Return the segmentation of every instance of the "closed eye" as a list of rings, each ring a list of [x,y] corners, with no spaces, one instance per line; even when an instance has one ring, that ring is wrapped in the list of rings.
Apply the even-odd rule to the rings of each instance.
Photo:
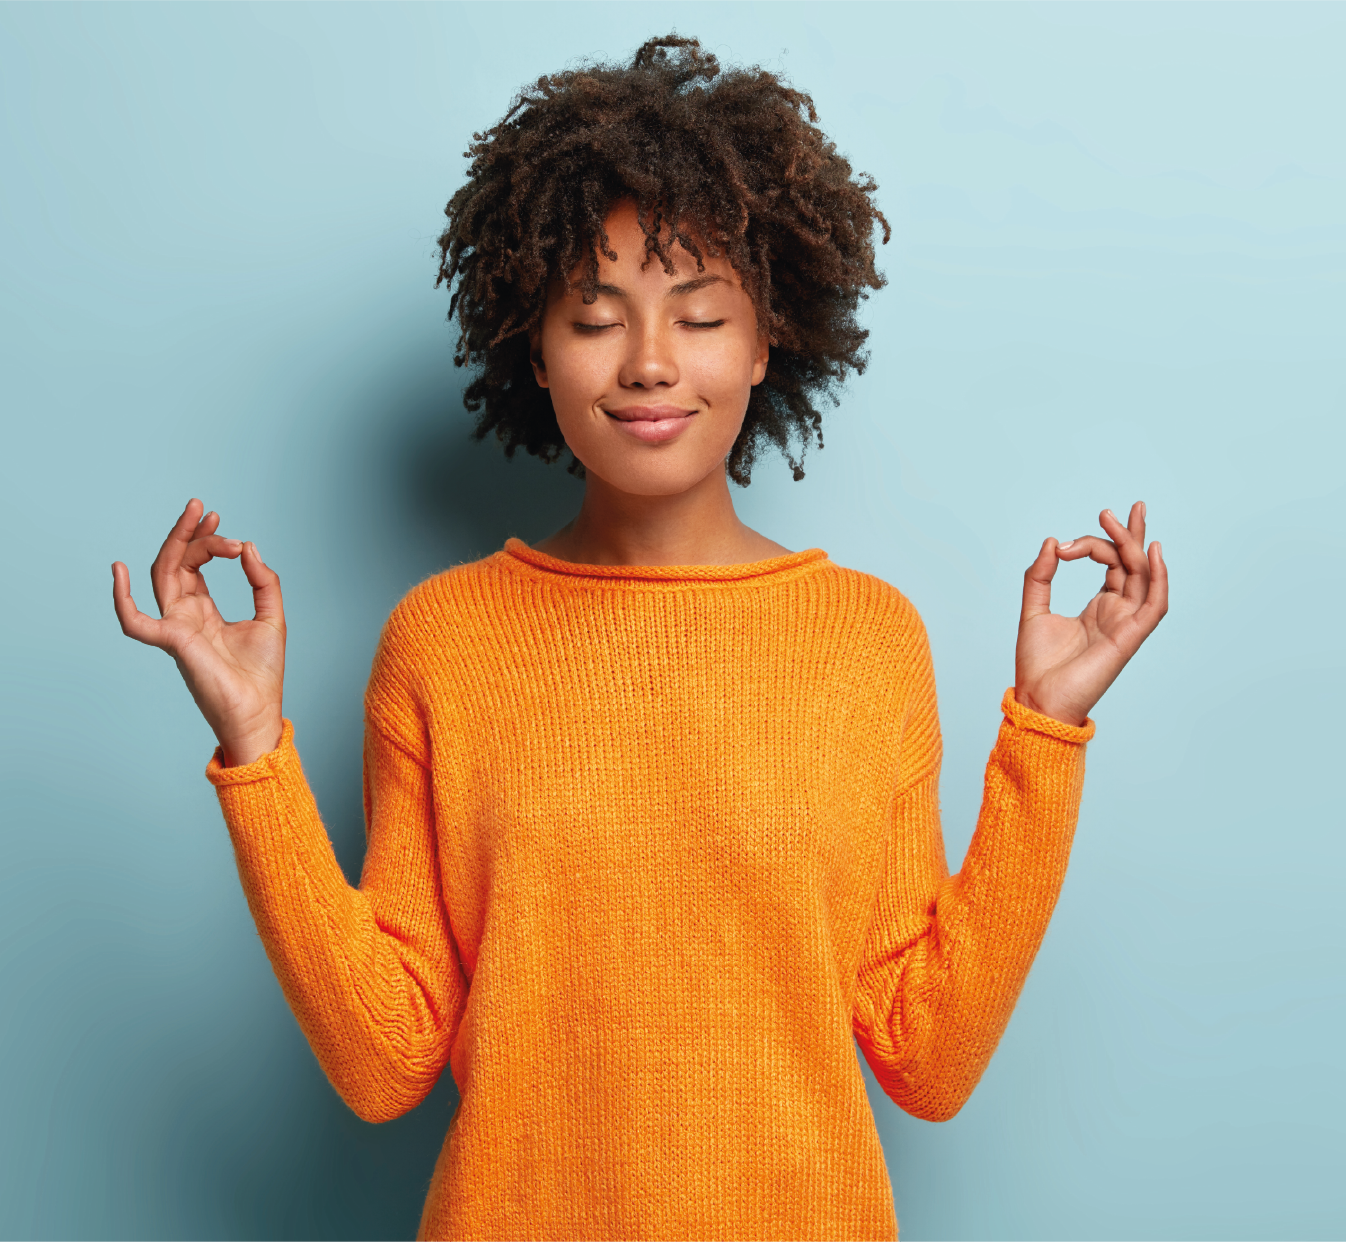
[[[575,322],[573,326],[577,332],[584,334],[590,334],[599,333],[609,328],[620,326],[618,323],[606,323],[594,324],[579,322]]]
[[[724,318],[712,321],[702,321],[698,322],[692,321],[682,321],[684,325],[692,328],[705,329],[716,328],[722,326],[725,322]]]

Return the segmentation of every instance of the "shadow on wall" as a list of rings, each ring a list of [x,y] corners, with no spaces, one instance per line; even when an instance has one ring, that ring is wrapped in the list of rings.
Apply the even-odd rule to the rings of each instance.
[[[363,728],[361,705],[376,637],[390,611],[409,589],[440,571],[493,554],[513,535],[531,544],[557,530],[577,514],[584,494],[583,482],[567,472],[568,452],[550,465],[520,450],[508,459],[494,433],[479,441],[472,437],[476,417],[463,408],[462,392],[468,376],[448,362],[442,350],[415,353],[372,379],[368,390],[348,408],[344,434],[325,440],[330,456],[316,471],[325,482],[315,503],[325,515],[314,524],[320,530],[341,531],[329,570],[334,581],[348,574],[360,583],[322,622],[339,628],[330,648],[341,655],[324,668],[307,708],[322,722],[323,738],[304,758],[340,863],[350,883],[358,881],[365,848],[360,764]],[[296,439],[317,440],[308,428],[299,428]]]
[[[338,646],[363,647],[404,590],[441,569],[491,554],[511,535],[535,542],[570,520],[579,509],[584,484],[565,470],[568,454],[550,466],[520,450],[509,460],[496,438],[472,439],[473,416],[461,404],[466,376],[435,349],[410,356],[373,381],[348,412],[347,435],[319,437],[331,453],[320,500],[333,527],[350,531],[363,550],[354,569],[367,585],[368,613],[345,610],[338,624],[347,627]],[[268,1080],[269,1114],[264,1127],[237,1150],[220,1151],[199,1177],[199,1202],[214,1203],[218,1233],[237,1238],[413,1238],[428,1184],[459,1095],[447,1067],[430,1096],[410,1114],[379,1126],[361,1121],[331,1089],[278,992],[271,995],[272,1021],[287,1032],[257,1068]],[[307,710],[321,719],[322,743],[306,750],[303,761],[347,881],[357,884],[365,847],[359,759],[363,723],[357,706],[369,669],[361,660],[341,661],[325,673]],[[296,432],[313,442],[310,428]]]
[[[470,437],[475,417],[463,410],[460,380],[451,387],[441,382],[428,405],[418,400],[408,421],[396,472],[406,481],[409,518],[442,547],[451,547],[463,561],[476,559],[498,550],[510,535],[532,542],[549,535],[576,515],[583,495],[583,482],[567,472],[568,452],[550,466],[520,449],[509,459],[493,433],[481,442]]]

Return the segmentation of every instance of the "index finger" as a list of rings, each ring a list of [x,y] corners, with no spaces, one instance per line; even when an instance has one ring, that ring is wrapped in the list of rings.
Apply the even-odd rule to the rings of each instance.
[[[1118,547],[1110,540],[1097,536],[1081,536],[1059,545],[1059,555],[1061,560],[1074,560],[1084,556],[1111,569],[1122,569],[1122,559]]]
[[[151,580],[156,600],[161,611],[176,598],[177,593],[171,589],[176,585],[176,575],[202,514],[204,506],[198,498],[192,498],[170,531],[151,566]]]

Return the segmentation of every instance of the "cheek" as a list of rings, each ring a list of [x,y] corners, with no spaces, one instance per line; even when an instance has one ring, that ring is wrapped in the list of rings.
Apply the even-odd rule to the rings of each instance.
[[[573,342],[552,339],[544,334],[541,347],[547,368],[548,385],[559,418],[577,408],[585,409],[601,397],[608,386],[613,365],[607,354],[595,341],[584,341],[584,348],[573,348]]]
[[[594,418],[593,407],[610,391],[609,374],[611,369],[597,350],[561,352],[554,363],[548,358],[548,391],[560,433],[567,446],[579,459],[592,467],[600,460],[604,429]]]
[[[745,410],[752,386],[752,374],[755,343],[723,336],[694,352],[685,371],[692,383],[704,397],[726,414],[741,415]]]

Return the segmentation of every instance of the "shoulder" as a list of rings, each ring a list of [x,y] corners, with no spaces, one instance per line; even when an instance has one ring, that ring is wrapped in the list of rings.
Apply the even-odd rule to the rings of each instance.
[[[368,705],[391,700],[414,701],[423,707],[433,695],[432,686],[442,682],[445,674],[483,643],[489,644],[498,632],[502,602],[500,552],[433,574],[409,589],[394,607],[380,631],[365,699]]]
[[[820,576],[824,588],[851,616],[852,624],[849,628],[857,641],[888,646],[928,648],[928,638],[922,618],[912,601],[897,587],[877,576],[829,562],[827,572]]]
[[[499,594],[495,583],[500,574],[496,554],[431,575],[411,588],[393,608],[380,633],[365,694],[365,717],[421,763],[428,754],[426,725],[446,663],[460,657],[466,637],[489,629],[490,601]]]
[[[446,642],[461,634],[479,632],[485,616],[498,608],[499,585],[502,575],[499,560],[502,554],[497,552],[481,559],[461,564],[431,575],[409,589],[392,610],[383,627],[380,642],[380,652],[409,664],[417,664],[443,650]]]
[[[848,628],[851,659],[837,659],[849,668],[857,698],[878,694],[901,723],[905,735],[925,740],[903,747],[903,764],[919,767],[938,761],[940,750],[937,700],[932,653],[926,628],[917,608],[907,596],[895,586],[874,575],[838,566],[834,568],[835,588],[855,600],[853,612],[857,623]]]
[[[933,659],[926,627],[914,603],[897,587],[875,575],[832,564],[827,575],[827,587],[836,601],[831,611],[845,618],[843,625],[831,627],[833,634],[827,657],[839,674],[850,678],[855,695],[876,694],[890,704],[895,700],[933,700],[934,685]]]

